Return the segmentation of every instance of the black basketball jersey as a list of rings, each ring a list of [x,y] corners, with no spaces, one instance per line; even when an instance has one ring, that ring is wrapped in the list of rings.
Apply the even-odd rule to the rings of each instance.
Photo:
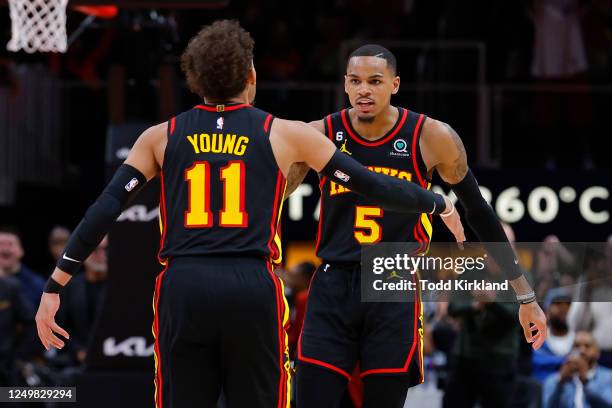
[[[162,232],[159,257],[162,263],[168,258],[180,256],[222,255],[240,255],[268,257],[274,262],[279,262],[281,257],[278,228],[286,181],[276,163],[269,139],[269,133],[273,119],[272,115],[246,104],[229,104],[225,105],[199,105],[171,119],[168,125],[168,138],[161,174],[160,220],[162,225]]]
[[[408,214],[384,210],[348,189],[323,177],[320,179],[321,201],[316,249],[317,255],[325,261],[334,262],[358,262],[361,258],[361,246],[381,242],[416,242],[419,253],[427,250],[432,233],[431,216],[427,214]],[[375,141],[370,141],[360,136],[352,127],[347,109],[327,116],[324,121],[326,135],[333,141],[340,151],[351,156],[371,170],[411,182],[415,182],[429,190],[430,184],[425,177],[427,173],[426,167],[422,159],[418,143],[425,115],[398,108],[399,114],[397,122],[387,134]]]

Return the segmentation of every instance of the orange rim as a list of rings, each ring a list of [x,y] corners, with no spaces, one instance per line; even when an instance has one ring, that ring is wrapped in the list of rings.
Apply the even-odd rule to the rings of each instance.
[[[107,19],[111,19],[115,17],[118,13],[118,7],[111,5],[107,5],[105,6],[77,6],[71,7],[75,10],[85,14],[94,16],[100,18]]]

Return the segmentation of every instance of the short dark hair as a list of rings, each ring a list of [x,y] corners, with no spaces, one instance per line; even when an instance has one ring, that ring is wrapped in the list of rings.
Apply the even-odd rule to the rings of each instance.
[[[245,89],[247,78],[252,66],[254,41],[250,34],[241,27],[237,21],[231,20],[218,20],[209,25],[202,28],[189,42],[181,57],[181,68],[185,74],[189,88],[201,97],[205,97],[222,100],[234,97]]]
[[[16,236],[19,240],[20,241],[22,241],[21,237],[21,233],[19,229],[18,228],[11,225],[0,225],[0,233],[12,235]]]
[[[395,75],[397,72],[397,62],[396,58],[393,53],[386,48],[380,45],[374,44],[367,44],[358,48],[351,53],[347,61],[354,57],[365,56],[372,56],[384,59],[387,61],[387,65]]]

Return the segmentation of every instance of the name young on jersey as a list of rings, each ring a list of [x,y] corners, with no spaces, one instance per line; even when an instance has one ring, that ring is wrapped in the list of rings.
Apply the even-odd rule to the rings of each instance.
[[[245,154],[250,138],[244,135],[238,136],[234,134],[214,133],[210,134],[206,133],[195,134],[186,136],[186,138],[192,146],[196,154],[205,153],[230,154],[238,156],[242,156]]]

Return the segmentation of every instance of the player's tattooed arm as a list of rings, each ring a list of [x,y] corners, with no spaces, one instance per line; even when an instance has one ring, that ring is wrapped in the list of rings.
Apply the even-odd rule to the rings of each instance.
[[[298,162],[292,164],[290,168],[289,173],[287,177],[287,185],[285,193],[285,200],[289,197],[302,182],[306,176],[310,168],[305,162]]]
[[[456,184],[464,179],[468,171],[467,156],[466,151],[461,139],[455,130],[449,125],[445,123],[431,118],[427,118],[423,126],[420,144],[420,148],[426,165],[429,171],[435,168],[438,172],[443,180],[450,184]]]
[[[305,162],[300,162],[292,164],[287,177],[287,185],[285,194],[285,198],[288,198],[303,181],[307,174],[310,168]],[[309,125],[317,130],[321,133],[325,133],[324,122],[323,118],[322,120],[313,121],[308,123]]]
[[[467,156],[462,141],[452,127],[442,122],[427,118],[423,128],[420,143],[421,153],[429,171],[436,169],[444,181],[449,183],[465,210],[464,215],[468,223],[505,273],[517,295],[523,298],[528,298],[528,303],[521,302],[519,313],[519,320],[524,331],[524,335],[527,341],[533,344],[534,349],[540,348],[547,336],[546,317],[535,300],[535,294],[525,277],[522,273],[515,255],[499,221],[492,208],[486,202],[480,193],[477,181],[467,164]],[[492,242],[504,242],[508,245],[487,246]]]
[[[443,123],[443,124],[447,129],[450,139],[454,145],[456,157],[448,163],[440,163],[438,167],[438,171],[443,173],[445,180],[451,184],[458,183],[466,176],[468,169],[466,150],[458,134],[450,125]]]

